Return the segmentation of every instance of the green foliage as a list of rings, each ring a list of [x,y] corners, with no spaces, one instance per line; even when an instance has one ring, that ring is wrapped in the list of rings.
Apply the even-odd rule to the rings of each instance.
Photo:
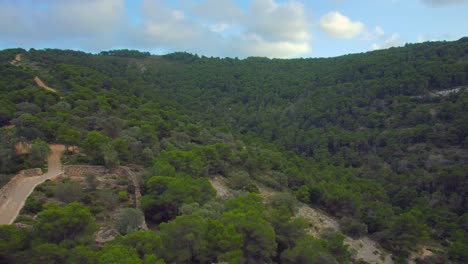
[[[358,238],[362,236],[367,235],[367,227],[365,224],[361,223],[356,220],[352,218],[347,217],[343,217],[339,222],[341,230],[346,234],[354,238]]]
[[[106,207],[112,210],[116,207],[119,201],[119,197],[113,191],[109,190],[99,190],[97,193],[98,198],[100,203]]]
[[[269,262],[276,254],[276,249],[277,245],[275,239],[275,233],[273,229],[266,220],[263,214],[264,209],[259,196],[254,194],[249,194],[228,200],[225,205],[225,212],[222,217],[222,221],[227,224],[231,224],[235,226],[235,230],[242,235],[243,243],[241,249],[246,262],[250,263],[257,262]]]
[[[119,201],[124,202],[128,200],[129,199],[128,192],[126,191],[119,191],[118,195]]]
[[[88,247],[84,246],[77,246],[70,251],[69,256],[67,263],[74,264],[97,264],[98,262],[98,255],[93,248]]]
[[[204,261],[212,261],[234,263],[243,263],[245,260],[242,252],[240,249],[242,245],[243,239],[241,235],[235,231],[235,225],[231,224],[225,225],[221,221],[214,219],[209,219],[206,224],[204,238],[206,242],[206,253]]]
[[[68,257],[68,253],[67,249],[55,244],[49,243],[44,243],[33,247],[31,251],[31,255],[29,263],[39,264],[43,263],[47,263],[56,264],[64,263]]]
[[[44,167],[44,163],[52,152],[49,146],[46,142],[42,140],[37,139],[33,141],[32,142],[29,149],[28,150],[28,165],[31,167]]]
[[[99,255],[99,264],[123,264],[132,263],[137,264],[141,262],[135,249],[134,248],[122,245],[106,245],[101,251]]]
[[[105,160],[105,155],[107,155],[107,159],[109,163],[108,165],[115,165],[111,162],[115,161],[112,159],[115,158],[115,154],[112,150],[106,143],[109,142],[108,137],[97,131],[91,131],[83,141],[81,145],[82,145],[83,150],[86,154],[90,156],[94,163],[99,164],[104,164]]]
[[[440,245],[453,262],[465,262],[466,212],[466,177],[468,110],[467,38],[458,41],[409,44],[404,47],[332,58],[282,60],[261,58],[233,59],[208,58],[186,53],[176,53],[160,56],[128,50],[109,51],[98,54],[51,49],[26,51],[21,49],[0,50],[0,171],[5,181],[19,170],[33,165],[42,166],[47,154],[45,142],[56,142],[78,147],[79,153],[67,153],[69,162],[99,164],[112,168],[121,164],[135,164],[150,167],[142,187],[142,206],[150,224],[173,220],[182,213],[195,214],[217,222],[211,227],[237,238],[223,243],[215,236],[209,241],[206,230],[201,232],[206,246],[196,258],[206,262],[297,261],[328,263],[348,261],[339,240],[303,242],[310,239],[299,236],[302,224],[288,219],[294,207],[289,198],[273,200],[266,209],[257,196],[238,197],[225,203],[209,201],[215,196],[205,176],[222,175],[236,189],[257,192],[254,181],[279,191],[292,191],[300,201],[317,206],[338,217],[351,220],[343,221],[344,230],[350,234],[362,234],[366,225],[368,232],[396,255],[404,255],[426,240]],[[98,199],[82,199],[90,204],[97,203],[94,208],[115,207],[119,200],[115,192],[97,191]],[[38,88],[32,79],[39,75],[48,85],[57,89],[58,95]],[[30,155],[16,153],[15,144],[24,141],[33,143]],[[146,262],[160,261],[161,252],[139,255]],[[19,67],[7,63],[21,52],[23,60]],[[70,187],[71,198],[60,195],[65,202],[79,200]],[[25,256],[33,254],[30,247],[19,255]],[[235,249],[239,235],[243,244]],[[219,251],[230,252],[220,257]],[[49,198],[52,192],[47,188],[46,194]]]
[[[135,232],[142,224],[144,220],[144,216],[142,212],[140,210],[133,208],[123,208],[119,213],[116,223],[117,230],[123,235],[129,234]]]
[[[67,181],[60,182],[54,186],[53,190],[54,196],[55,197],[61,201],[67,203],[75,202],[80,201],[83,197],[83,192],[80,184],[72,181],[67,180]]]
[[[91,190],[96,190],[99,184],[99,182],[95,174],[93,173],[89,173],[83,176],[85,176],[85,181],[87,185],[87,187]]]
[[[63,207],[59,207],[54,204],[50,204],[44,205],[44,210],[37,215],[37,223],[34,227],[34,231],[37,237],[52,243],[58,243],[64,241],[72,241],[76,243],[82,242],[90,240],[92,235],[95,230],[95,224],[94,219],[88,209],[81,204],[73,202]]]
[[[176,178],[172,177],[154,176],[146,182],[147,194],[141,197],[141,207],[144,212],[147,219],[156,223],[164,222],[175,218],[179,213],[180,206],[185,203],[191,203],[196,202],[200,204],[203,204],[211,199],[215,196],[215,191],[206,178],[193,179],[191,178]]]
[[[27,233],[25,230],[21,230],[12,225],[0,225],[0,263],[15,263],[15,256],[17,252],[21,250],[26,246],[27,238]]]
[[[36,214],[37,213],[41,211],[43,206],[44,202],[43,200],[37,199],[32,196],[29,196],[26,200],[26,201],[22,210],[26,213]]]
[[[184,262],[188,263],[195,262],[199,259],[205,246],[203,238],[204,227],[205,223],[201,217],[196,215],[183,215],[178,217],[174,220],[167,223],[163,223],[160,225],[161,233],[161,238],[163,242],[164,251],[163,253],[164,259],[171,263],[174,262]]]
[[[325,263],[329,263],[333,264],[338,263],[332,256],[328,255],[326,250],[322,244],[317,240],[313,238],[309,237],[309,238],[299,241],[295,247],[288,249],[282,254],[281,259],[281,263],[314,263],[318,264]]]
[[[127,235],[119,240],[117,239],[117,243],[125,245],[131,247],[137,250],[139,257],[143,259],[144,258],[150,256],[154,256],[154,254],[161,256],[164,252],[161,236],[152,231],[137,231]]]

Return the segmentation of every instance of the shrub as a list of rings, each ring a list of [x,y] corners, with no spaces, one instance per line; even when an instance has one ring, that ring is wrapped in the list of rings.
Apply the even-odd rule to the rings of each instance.
[[[134,208],[123,208],[119,213],[119,215],[116,223],[116,227],[119,232],[123,235],[129,234],[135,231],[137,231],[139,226],[143,223],[144,217],[143,213],[139,210]]]
[[[128,194],[128,192],[126,191],[122,191],[118,192],[118,195],[119,201],[124,202],[128,200],[129,199]]]
[[[89,173],[85,174],[85,180],[87,185],[90,190],[94,190],[98,187],[99,183],[99,181],[97,179],[95,174],[93,173]]]
[[[54,188],[54,196],[61,201],[66,203],[70,203],[75,201],[79,201],[81,200],[83,195],[82,190],[80,184],[79,184],[75,182],[68,181],[57,184]]]
[[[341,228],[344,233],[354,238],[357,238],[367,234],[367,225],[356,220],[352,218],[347,217],[343,217],[339,222]]]
[[[98,195],[100,202],[106,206],[107,207],[111,209],[115,208],[118,202],[118,196],[114,193],[112,191],[106,190],[101,190]]]
[[[23,208],[23,212],[28,213],[36,214],[42,210],[42,206],[44,203],[44,201],[37,199],[32,196],[29,196],[27,199]]]

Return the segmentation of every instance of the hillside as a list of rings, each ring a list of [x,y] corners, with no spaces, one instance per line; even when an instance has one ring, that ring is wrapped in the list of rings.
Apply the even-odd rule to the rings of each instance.
[[[52,49],[38,50],[13,49],[0,51],[0,171],[3,185],[19,169],[44,166],[43,146],[46,142],[68,146],[63,163],[103,165],[109,168],[132,164],[143,167],[141,207],[151,231],[121,232],[123,236],[105,246],[89,259],[104,259],[118,251],[135,257],[132,261],[200,262],[259,263],[343,263],[356,261],[343,244],[344,237],[337,233],[323,232],[316,238],[306,235],[306,224],[294,216],[291,200],[296,199],[315,208],[320,208],[338,220],[341,232],[353,238],[370,238],[392,253],[395,262],[402,263],[417,252],[428,249],[433,253],[419,263],[465,263],[468,259],[467,167],[468,155],[468,37],[452,42],[429,42],[402,47],[330,58],[280,60],[252,57],[246,59],[202,57],[186,53],[176,53],[158,56],[132,50],[117,50],[91,54],[77,51]],[[0,258],[26,263],[43,250],[49,250],[52,258],[84,258],[95,245],[90,235],[95,228],[93,204],[59,201],[58,205],[51,205],[43,200],[31,231],[0,226]],[[89,228],[58,238],[44,231],[46,218],[54,214],[66,215],[74,210],[80,213]],[[240,191],[230,199],[218,199],[207,178],[223,177],[229,188]],[[294,194],[263,205],[259,185],[278,191]],[[32,142],[30,154],[16,153],[17,142]],[[76,252],[59,256],[51,254],[64,249]],[[171,237],[185,237],[182,244]],[[17,245],[4,242],[17,238]]]

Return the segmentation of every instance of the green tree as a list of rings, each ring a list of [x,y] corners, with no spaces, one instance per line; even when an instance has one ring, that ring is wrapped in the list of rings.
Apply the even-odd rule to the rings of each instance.
[[[44,163],[52,152],[49,146],[46,142],[39,139],[33,140],[28,150],[29,156],[29,164],[31,167],[34,166],[38,166],[43,167]]]
[[[162,256],[164,250],[161,238],[161,236],[152,231],[137,231],[127,235],[124,237],[116,238],[116,242],[130,247],[136,249],[138,254],[141,259],[145,258],[145,256]]]
[[[275,233],[272,227],[265,219],[263,215],[264,209],[259,196],[254,194],[247,194],[249,195],[242,196],[228,200],[225,205],[225,212],[222,217],[222,221],[228,225],[234,225],[236,232],[242,236],[243,243],[241,249],[247,263],[267,262],[271,262],[273,257],[275,258],[277,246],[275,238]]]
[[[28,236],[27,232],[24,230],[18,229],[13,225],[0,225],[0,263],[15,263],[15,256],[20,250],[25,249]]]
[[[67,263],[74,264],[97,264],[98,262],[98,253],[90,247],[80,245],[72,249],[69,253],[69,257],[67,261]]]
[[[189,263],[198,262],[202,257],[201,255],[205,249],[206,243],[203,237],[206,223],[199,215],[183,215],[178,217],[174,220],[167,223],[163,223],[160,225],[162,242],[165,249],[163,253],[164,259],[168,262],[184,262]]]
[[[132,208],[123,208],[119,213],[116,224],[117,230],[123,235],[129,234],[136,231],[142,224],[144,220],[144,216],[142,212],[138,209]]]
[[[203,262],[218,262],[239,263],[243,263],[245,260],[243,256],[243,252],[239,249],[242,247],[242,236],[236,232],[234,224],[225,225],[220,220],[214,219],[208,219],[206,225],[204,236],[204,240],[206,241],[206,249],[203,258]]]
[[[139,258],[137,253],[135,249],[127,246],[116,244],[118,245],[109,244],[102,249],[99,254],[99,263],[102,264],[129,264],[127,263],[137,264],[141,263],[141,259]]]
[[[106,136],[97,131],[92,131],[88,133],[86,137],[83,141],[81,145],[84,153],[85,153],[91,158],[93,163],[98,164],[104,164],[104,155],[102,151],[102,146],[109,142],[110,139]],[[112,153],[108,153],[109,157],[107,158],[113,158]],[[109,152],[112,152],[112,150],[109,150]]]
[[[48,204],[44,205],[44,210],[37,215],[37,223],[34,227],[34,232],[36,236],[46,241],[53,243],[58,243],[64,241],[73,241],[77,243],[88,241],[92,239],[92,235],[96,228],[95,222],[89,210],[79,203],[74,202],[61,207],[55,204]]]
[[[27,262],[36,264],[47,263],[56,264],[65,263],[68,257],[68,253],[67,249],[55,244],[49,243],[44,243],[33,247],[31,251],[31,255],[30,260]]]

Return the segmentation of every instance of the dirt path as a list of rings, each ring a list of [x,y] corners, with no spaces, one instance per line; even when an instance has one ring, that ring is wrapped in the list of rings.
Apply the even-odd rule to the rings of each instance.
[[[21,54],[16,54],[15,59],[9,62],[11,63],[9,64],[16,65],[21,62]]]
[[[389,253],[381,249],[378,243],[368,237],[363,237],[356,239],[346,236],[344,243],[350,247],[354,261],[355,260],[362,260],[370,264],[392,264],[394,263]],[[322,232],[326,230],[331,230],[339,232],[340,228],[337,220],[318,209],[309,206],[303,203],[299,203],[297,212],[294,216],[295,218],[300,217],[304,218],[311,226],[305,230],[314,237],[319,237]],[[226,185],[223,178],[219,176],[209,179],[213,187],[217,192],[217,195],[221,197],[227,197],[230,192],[229,188]],[[260,192],[265,199],[268,199],[279,192],[263,186],[258,186]]]
[[[38,86],[39,86],[43,88],[48,91],[52,92],[57,93],[57,89],[56,91],[55,89],[48,86],[37,76],[35,76],[34,80]]]
[[[45,174],[40,176],[26,177],[15,177],[9,184],[8,196],[3,198],[5,198],[0,206],[0,224],[9,224],[13,223],[24,204],[27,198],[32,192],[36,186],[42,183],[48,179],[54,178],[62,173],[62,168],[60,160],[60,156],[65,149],[64,145],[51,145],[52,154],[48,159],[48,172]]]

